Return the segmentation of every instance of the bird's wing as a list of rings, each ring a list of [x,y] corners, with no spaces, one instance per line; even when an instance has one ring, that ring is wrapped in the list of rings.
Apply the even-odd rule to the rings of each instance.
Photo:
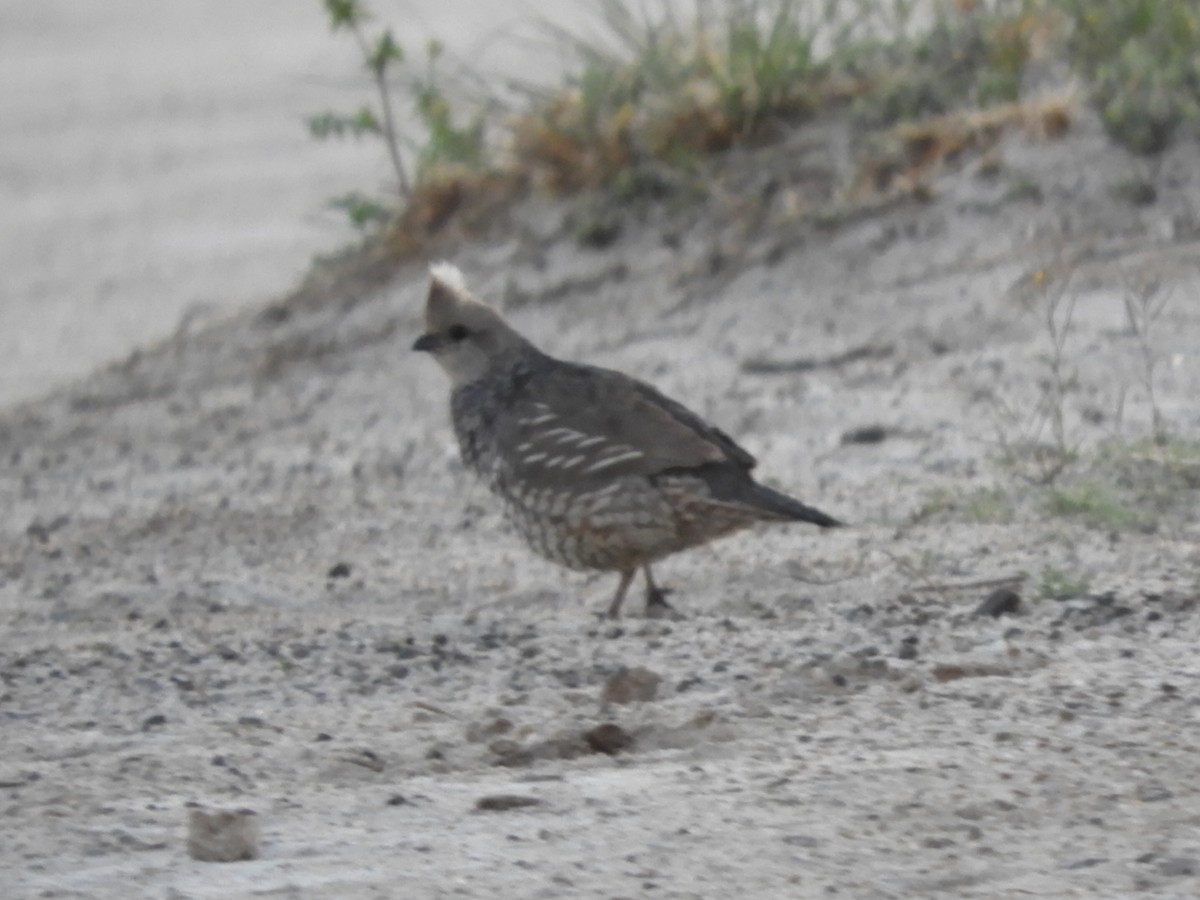
[[[512,399],[510,412],[498,429],[501,450],[519,470],[535,473],[541,478],[574,482],[610,479],[630,474],[653,475],[667,470],[725,463],[747,471],[756,464],[753,457],[717,428],[648,385],[611,370],[554,361],[554,366],[531,377]]]

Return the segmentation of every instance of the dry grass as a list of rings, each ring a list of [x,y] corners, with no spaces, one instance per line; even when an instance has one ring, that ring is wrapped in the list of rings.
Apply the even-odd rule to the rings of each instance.
[[[867,209],[895,197],[927,198],[942,167],[985,152],[1014,128],[1048,140],[1064,134],[1086,101],[1099,102],[1115,138],[1139,149],[1161,145],[1163,114],[1184,122],[1197,103],[1188,91],[1200,78],[1187,40],[1200,29],[1196,11],[1134,0],[964,0],[916,4],[895,0],[845,0],[820,4],[795,0],[696,0],[685,6],[654,0],[599,0],[603,37],[592,40],[558,29],[549,38],[572,52],[578,63],[560,86],[528,92],[519,109],[501,109],[487,97],[462,108],[440,79],[440,45],[427,47],[428,67],[419,74],[386,28],[372,38],[364,0],[324,0],[335,26],[352,30],[377,89],[379,111],[315,117],[327,134],[367,132],[387,139],[404,191],[399,206],[352,197],[341,205],[365,230],[385,221],[383,243],[401,257],[427,252],[429,241],[489,231],[506,203],[532,189],[559,195],[618,189],[638,173],[665,167],[677,173],[673,183],[695,180],[694,200],[704,201],[704,161],[732,149],[770,145],[819,117],[848,117],[855,132],[858,174],[839,202]],[[390,104],[408,99],[426,130],[424,141],[415,141],[411,179],[400,164]],[[1026,92],[1029,71],[1070,64],[1082,87]],[[414,73],[398,92],[385,76],[397,67]],[[1146,110],[1132,109],[1141,96],[1148,97]]]

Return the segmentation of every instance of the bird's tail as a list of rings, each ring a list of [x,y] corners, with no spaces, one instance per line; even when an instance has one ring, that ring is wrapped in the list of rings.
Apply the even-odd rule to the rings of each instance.
[[[807,522],[824,528],[841,527],[844,523],[817,509],[804,504],[789,496],[760,484],[754,482],[746,499],[753,506],[782,519]]]

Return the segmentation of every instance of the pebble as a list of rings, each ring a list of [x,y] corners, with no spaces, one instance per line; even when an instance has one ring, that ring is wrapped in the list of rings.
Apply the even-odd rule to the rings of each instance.
[[[260,855],[260,831],[256,814],[249,809],[209,811],[194,809],[189,812],[187,842],[187,852],[192,859],[205,862],[231,862],[257,859]]]
[[[989,616],[996,618],[1006,615],[1016,615],[1020,610],[1021,602],[1019,594],[1010,588],[998,588],[990,593],[979,605],[973,613],[977,616]]]
[[[630,669],[622,669],[607,679],[601,694],[601,703],[621,705],[637,702],[648,702],[655,699],[662,678],[658,673],[641,666]]]
[[[542,805],[542,801],[532,796],[511,794],[498,794],[481,797],[477,800],[475,806],[475,811],[485,811],[496,812]]]

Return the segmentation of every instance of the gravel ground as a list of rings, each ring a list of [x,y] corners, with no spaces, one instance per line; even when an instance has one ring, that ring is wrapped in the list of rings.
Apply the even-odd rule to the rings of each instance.
[[[842,532],[764,528],[676,558],[660,567],[682,621],[599,620],[612,580],[564,572],[529,556],[455,459],[441,372],[407,347],[418,332],[424,268],[406,268],[382,289],[320,291],[177,338],[1,416],[0,641],[0,862],[10,897],[825,897],[1195,897],[1200,866],[1198,707],[1200,700],[1200,477],[1193,454],[1200,433],[1199,151],[1181,145],[1151,174],[1158,201],[1134,206],[1110,188],[1143,170],[1085,120],[1062,142],[1006,139],[996,167],[943,173],[934,198],[821,230],[769,222],[745,229],[717,210],[680,232],[669,220],[628,215],[614,244],[599,252],[567,240],[562,208],[541,202],[518,211],[511,237],[459,249],[454,260],[545,350],[637,373],[721,424],[759,456],[765,479],[852,523]],[[1065,430],[1080,455],[1051,487],[1029,480],[1045,466],[1026,448],[1047,374],[1044,302],[1070,260]],[[1151,333],[1157,409],[1176,438],[1171,452],[1145,444],[1152,416],[1122,298],[1148,272],[1174,293]],[[217,864],[188,856],[190,813],[252,810],[245,861]],[[1124,505],[1066,504],[1054,492],[1113,491]]]

